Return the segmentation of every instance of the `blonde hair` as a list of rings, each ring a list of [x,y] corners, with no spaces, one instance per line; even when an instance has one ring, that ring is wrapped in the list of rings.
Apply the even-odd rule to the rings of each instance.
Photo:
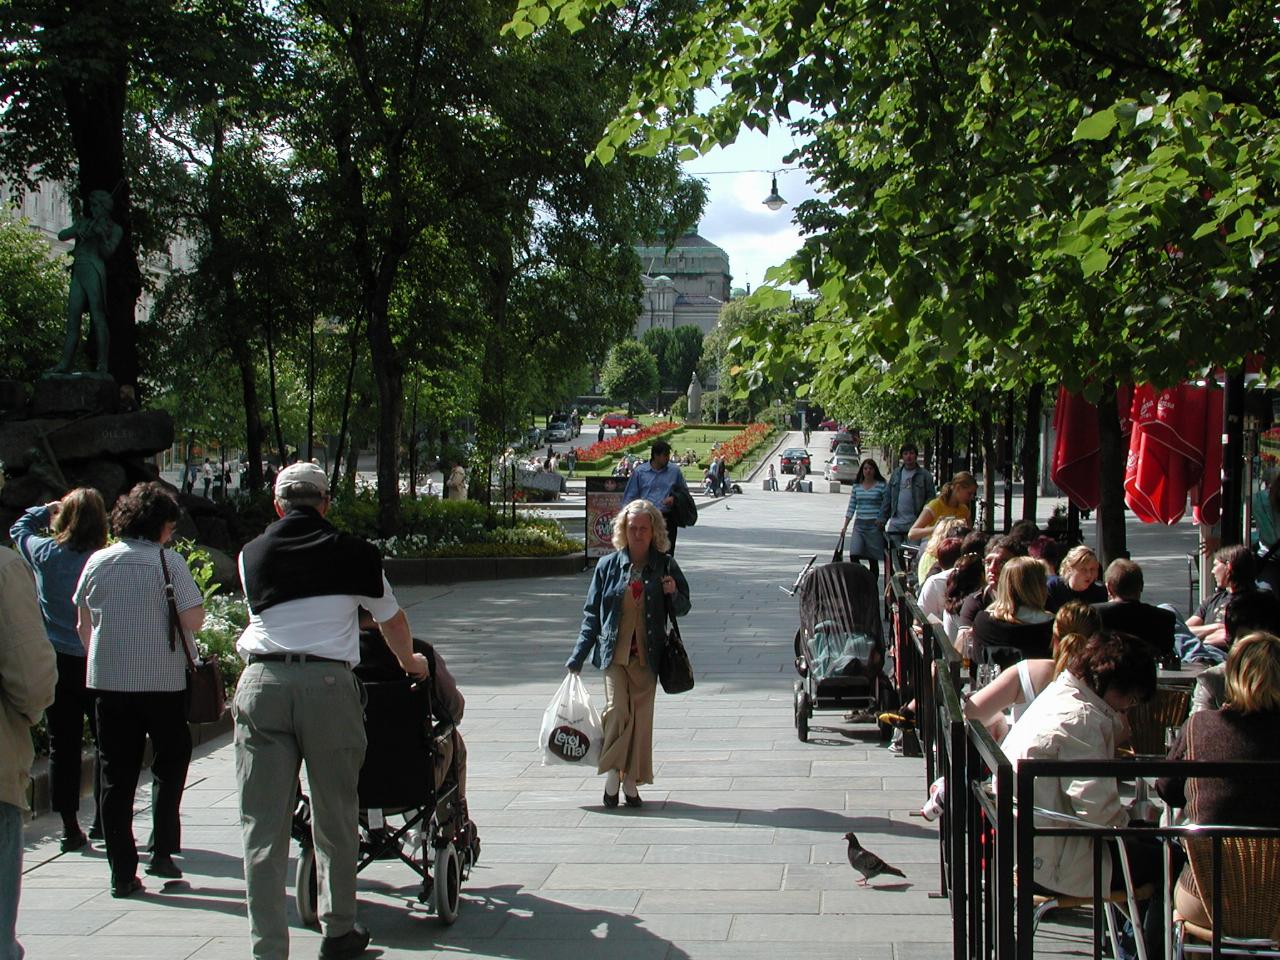
[[[662,553],[667,553],[670,547],[664,516],[654,505],[644,498],[637,498],[627,503],[615,516],[613,529],[612,542],[615,548],[620,551],[627,548],[626,527],[630,517],[643,514],[650,518],[653,532],[652,549]]]
[[[54,541],[72,551],[84,553],[95,551],[105,546],[108,534],[106,509],[102,496],[95,488],[80,487],[72,490],[61,498],[59,510],[51,525]]]
[[[1047,597],[1047,579],[1044,565],[1035,558],[1023,556],[1010,559],[1001,570],[996,589],[996,598],[988,609],[995,618],[1015,622],[1018,609],[1024,607],[1043,610]]]
[[[1242,713],[1267,712],[1280,712],[1280,637],[1264,632],[1255,632],[1235,642],[1227,658],[1225,672],[1225,708]]]
[[[1054,646],[1054,677],[1060,674],[1076,649],[1080,648],[1088,638],[1101,631],[1101,623],[1099,615],[1090,605],[1078,600],[1067,601],[1055,615],[1052,631]]]
[[[937,549],[943,540],[952,535],[954,530],[964,529],[968,526],[963,518],[948,516],[938,520],[923,552],[936,557]]]
[[[1059,564],[1059,574],[1065,578],[1069,572],[1079,569],[1091,561],[1101,573],[1100,563],[1096,554],[1091,548],[1085,545],[1078,545],[1067,552]]]
[[[956,506],[952,498],[956,490],[961,488],[977,490],[978,484],[973,474],[967,471],[959,471],[953,475],[952,479],[944,484],[939,492],[939,498],[949,506]]]

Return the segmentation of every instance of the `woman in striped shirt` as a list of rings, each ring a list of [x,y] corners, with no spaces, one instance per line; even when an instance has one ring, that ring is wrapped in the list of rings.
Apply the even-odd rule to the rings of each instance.
[[[843,538],[852,520],[854,529],[848,553],[850,558],[868,559],[873,576],[879,577],[879,560],[886,552],[884,525],[880,518],[883,502],[887,494],[887,485],[874,460],[869,458],[860,463],[859,478],[853,485],[841,531]]]

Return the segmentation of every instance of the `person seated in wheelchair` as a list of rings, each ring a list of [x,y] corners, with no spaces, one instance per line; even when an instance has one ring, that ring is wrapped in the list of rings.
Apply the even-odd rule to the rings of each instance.
[[[466,748],[458,728],[465,710],[465,700],[443,659],[427,641],[413,637],[413,650],[426,658],[430,667],[432,713],[434,720],[453,724],[452,735],[442,743],[446,755],[436,758],[436,788],[439,789],[447,775],[451,763],[456,763],[456,776],[459,800],[465,803],[466,767]],[[355,669],[356,676],[364,683],[403,681],[407,676],[390,653],[375,622],[361,609],[360,618],[360,663]]]

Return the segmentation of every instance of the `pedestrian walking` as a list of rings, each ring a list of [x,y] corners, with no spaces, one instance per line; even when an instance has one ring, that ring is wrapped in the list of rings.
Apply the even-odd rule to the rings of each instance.
[[[600,422],[597,438],[597,442],[603,442],[605,438],[605,429],[603,421]]]
[[[568,470],[568,477],[572,478],[576,469],[577,459],[577,449],[571,446],[566,455],[566,462]]]
[[[657,676],[662,668],[667,612],[683,617],[691,609],[689,586],[677,563],[669,555],[662,515],[650,501],[639,497],[625,504],[615,517],[612,542],[617,551],[598,561],[587,596],[580,634],[566,666],[570,672],[579,673],[589,654],[593,665],[604,672],[606,704],[602,719],[604,728],[598,772],[607,775],[602,799],[607,808],[617,808],[620,788],[628,807],[642,807],[638,786],[653,782],[652,741]]]
[[[778,491],[778,483],[776,469],[774,463],[770,462],[768,466],[766,489],[776,492]]]
[[[860,465],[858,478],[853,485],[840,535],[844,537],[852,522],[853,533],[848,552],[850,558],[868,559],[873,577],[879,578],[879,560],[887,552],[881,513],[887,493],[887,484],[874,459],[866,458]]]
[[[214,471],[211,461],[206,457],[202,469],[203,486],[204,484],[203,496],[207,499],[210,497],[211,487],[214,477]]]
[[[24,840],[23,832],[34,752],[30,729],[37,724],[45,708],[55,699],[56,662],[54,649],[46,637],[36,592],[31,575],[15,551],[0,546],[0,677],[4,677],[0,687],[0,958],[18,960],[25,954],[16,936],[16,920],[20,894]]]
[[[318,955],[324,960],[353,957],[363,953],[371,938],[368,930],[356,923],[356,870],[359,839],[358,777],[367,745],[359,685],[351,671],[359,661],[359,608],[363,606],[377,623],[403,671],[420,678],[428,675],[427,659],[413,652],[409,625],[384,574],[378,549],[362,539],[341,533],[325,519],[331,503],[327,477],[318,465],[300,461],[281,470],[273,489],[278,520],[244,548],[238,561],[251,621],[236,645],[247,664],[234,696],[235,750],[253,957],[263,960],[287,957],[289,944],[285,891],[289,857],[290,824],[301,764],[306,763],[318,873],[318,911],[324,938]]]
[[[686,481],[680,468],[670,463],[671,447],[666,441],[658,440],[652,445],[649,463],[637,466],[632,472],[625,487],[622,502],[625,504],[637,498],[644,498],[658,510],[666,530],[668,546],[663,551],[673,556],[678,529],[676,514],[673,508],[677,493],[681,491],[687,496],[691,496]]]
[[[83,734],[86,718],[96,747],[97,727],[93,698],[86,689],[86,652],[77,632],[77,613],[71,597],[89,556],[107,543],[107,517],[102,497],[96,489],[83,487],[72,490],[61,499],[26,510],[10,529],[11,539],[34,574],[46,636],[55,653],[58,678],[54,700],[47,711],[51,808],[61,816],[63,825],[62,852],[70,852],[84,847],[88,841],[78,822],[81,788]],[[95,749],[93,794],[94,804],[90,836],[102,837],[99,817],[101,762]]]
[[[127,897],[143,889],[136,872],[139,860],[132,826],[136,788],[148,736],[152,745],[152,852],[146,873],[170,880],[183,876],[172,858],[181,851],[180,805],[191,754],[191,740],[186,718],[187,654],[176,645],[185,642],[192,657],[199,657],[190,636],[204,624],[203,597],[181,555],[163,545],[172,538],[181,511],[171,491],[158,481],[139,484],[118,500],[111,514],[112,529],[119,541],[89,556],[72,597],[78,608],[77,631],[88,652],[86,686],[96,693],[97,722],[102,765],[102,823],[110,866],[112,897]],[[170,581],[182,629],[180,639],[172,634],[166,581]]]
[[[888,483],[887,495],[881,509],[881,518],[885,523],[886,538],[890,547],[896,547],[905,541],[912,526],[924,508],[936,495],[936,485],[931,473],[918,464],[918,450],[913,443],[905,443],[900,450],[901,464],[891,473]]]

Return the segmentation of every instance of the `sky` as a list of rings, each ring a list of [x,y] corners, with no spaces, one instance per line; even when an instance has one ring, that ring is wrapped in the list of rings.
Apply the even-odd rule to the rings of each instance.
[[[767,135],[754,131],[743,131],[736,142],[724,148],[716,148],[703,157],[683,164],[690,176],[704,176],[708,187],[708,202],[697,232],[728,252],[734,287],[757,288],[763,281],[767,268],[783,261],[800,246],[800,234],[793,220],[795,204],[814,195],[806,180],[806,174],[797,167],[778,172],[778,192],[788,202],[779,211],[770,211],[762,202],[770,190],[770,171],[784,167],[783,158],[797,144],[785,127],[774,126]],[[718,171],[756,171],[724,173]]]

